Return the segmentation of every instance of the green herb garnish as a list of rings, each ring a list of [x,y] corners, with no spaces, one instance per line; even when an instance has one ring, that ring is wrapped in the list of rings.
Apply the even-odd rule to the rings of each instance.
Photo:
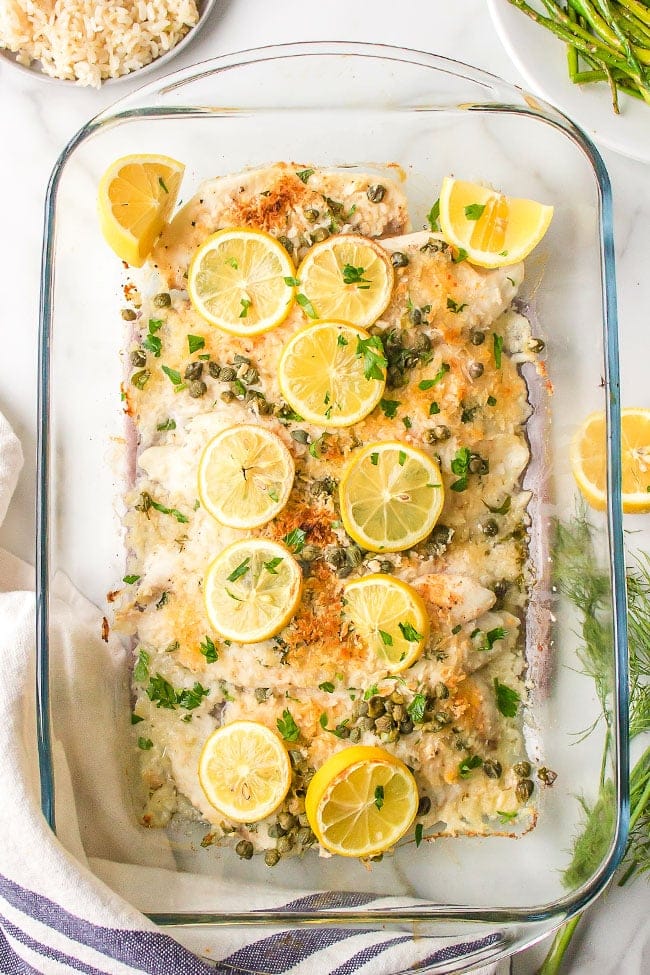
[[[471,221],[475,221],[479,220],[485,210],[485,206],[477,203],[473,203],[465,206],[464,210],[466,218]]]
[[[250,557],[246,557],[238,566],[237,565],[227,577],[227,581],[232,582],[236,581],[250,571]]]
[[[305,185],[312,174],[316,171],[313,169],[307,169],[300,171],[296,171],[296,175]]]
[[[384,803],[384,788],[382,785],[378,785],[375,789],[374,794],[374,803],[378,810],[382,810],[381,809]]]
[[[205,338],[201,336],[197,336],[189,334],[187,336],[189,351],[190,354],[193,354],[199,350],[205,347]]]
[[[502,359],[503,341],[504,343],[503,337],[493,332],[493,352],[496,368],[501,368]]]
[[[401,401],[390,400],[381,398],[379,405],[386,418],[390,419],[395,418],[398,409],[401,404]]]
[[[205,658],[207,663],[213,663],[218,660],[219,656],[216,646],[211,638],[206,634],[204,641],[200,643],[200,652]]]
[[[287,547],[295,554],[299,554],[304,547],[306,539],[306,532],[300,528],[296,527],[282,538]]]
[[[123,582],[128,585],[131,585],[138,581],[141,577],[140,575],[127,575],[123,578]]]
[[[293,742],[297,740],[300,735],[300,731],[291,713],[288,709],[283,709],[282,718],[278,718],[275,722],[280,733],[285,740]]]
[[[462,779],[465,779],[469,777],[472,771],[482,766],[483,762],[482,758],[477,755],[473,755],[460,762],[458,766],[459,774]]]
[[[366,379],[372,379],[383,381],[385,377],[384,371],[387,367],[388,363],[384,353],[384,348],[380,338],[375,335],[365,339],[357,338],[356,356],[363,357],[364,363],[364,375]]]
[[[513,689],[506,685],[499,682],[498,678],[494,677],[494,684],[497,707],[501,714],[507,717],[515,717],[520,703],[520,695]]]
[[[296,301],[310,318],[314,319],[319,318],[313,305],[306,295],[300,293],[296,295]]]

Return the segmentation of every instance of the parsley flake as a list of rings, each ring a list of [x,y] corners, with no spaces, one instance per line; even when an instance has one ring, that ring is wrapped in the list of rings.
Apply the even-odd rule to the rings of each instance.
[[[374,466],[378,466],[378,460],[379,456],[378,452],[372,452],[370,455],[371,464]]]
[[[431,207],[431,209],[427,215],[427,221],[432,232],[436,232],[440,230],[439,224],[440,204],[439,197]]]
[[[123,578],[123,582],[128,585],[131,585],[138,581],[141,577],[140,575],[134,575],[127,575]]]
[[[165,365],[162,365],[162,370],[169,378],[173,385],[177,386],[181,385],[183,381],[180,372],[177,371]]]
[[[420,846],[423,838],[423,823],[417,823],[415,827],[414,836],[415,840],[416,848]]]
[[[267,562],[263,563],[264,567],[269,573],[273,575],[277,575],[277,566],[281,564],[284,561],[282,557],[275,557]]]
[[[477,203],[472,203],[465,207],[464,210],[466,218],[471,221],[475,221],[479,220],[485,210],[485,206]]]
[[[458,768],[460,778],[465,779],[469,778],[470,775],[473,770],[482,767],[483,761],[481,757],[476,754],[465,759],[459,763]]]
[[[306,532],[300,528],[297,527],[283,537],[283,541],[294,554],[299,554],[304,547],[306,539]]]
[[[399,622],[398,625],[401,632],[405,640],[409,642],[418,642],[423,640],[423,635],[416,630],[410,622]]]
[[[378,810],[382,810],[381,809],[384,803],[384,788],[382,785],[378,785],[375,789],[374,794],[374,802]]]
[[[248,310],[253,302],[250,299],[242,298],[240,302],[242,310],[239,315],[239,318],[246,318],[248,315]]]
[[[342,270],[343,281],[347,285],[351,285],[356,284],[359,289],[364,290],[368,290],[371,285],[371,281],[363,277],[366,268],[359,266],[359,267],[346,263]]]
[[[150,674],[148,668],[150,660],[150,655],[145,650],[141,649],[139,651],[138,658],[133,671],[133,677],[136,682],[144,682]]]
[[[502,359],[503,341],[504,343],[503,337],[493,332],[493,351],[496,368],[501,368]]]
[[[458,304],[452,297],[447,297],[446,304],[447,308],[454,314],[458,314],[464,310],[467,306],[467,303]]]
[[[218,660],[219,656],[216,646],[210,637],[207,634],[204,641],[200,643],[200,652],[206,659],[206,663],[213,663]]]
[[[386,417],[390,419],[395,418],[398,409],[402,402],[399,401],[386,399],[382,398],[379,404],[380,408]]]
[[[244,576],[250,569],[250,557],[247,557],[237,566],[232,571],[227,577],[227,581],[233,582]]]
[[[158,181],[158,182],[160,186],[166,194],[170,193],[166,185],[162,176],[159,176]]]
[[[277,718],[276,723],[277,727],[284,740],[294,742],[300,737],[300,731],[289,709],[283,709],[282,718]]]
[[[382,642],[385,646],[393,646],[393,638],[391,634],[379,628],[379,634],[381,638]]]
[[[157,425],[156,429],[159,431],[168,431],[176,429],[176,423],[174,419],[170,418],[164,421]]]
[[[316,171],[313,169],[307,169],[300,171],[296,171],[296,176],[304,183],[302,184],[306,184],[310,177]]]
[[[334,693],[335,687],[333,683],[329,681],[325,681],[318,685],[321,690],[327,693]]]
[[[520,695],[513,689],[506,685],[499,682],[498,678],[494,677],[494,684],[497,707],[501,714],[511,718],[516,716],[519,704],[521,700]]]
[[[407,707],[407,711],[411,720],[415,723],[422,723],[424,720],[427,700],[425,695],[421,693],[416,693],[412,700]]]
[[[187,336],[189,351],[190,355],[205,347],[205,338],[201,336],[197,336],[189,334]]]
[[[374,379],[379,381],[383,381],[385,377],[384,371],[388,365],[381,339],[375,335],[365,339],[357,338],[356,356],[363,356],[364,362],[364,375],[366,379]]]
[[[313,319],[319,318],[313,305],[306,295],[300,293],[296,295],[296,301],[309,317]]]
[[[399,465],[403,467],[406,461],[406,452],[402,450],[400,450],[398,454],[398,461]]]

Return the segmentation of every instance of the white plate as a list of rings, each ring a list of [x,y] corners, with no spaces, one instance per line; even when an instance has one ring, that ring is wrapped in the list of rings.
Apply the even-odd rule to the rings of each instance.
[[[218,0],[196,0],[199,16],[198,21],[173,48],[142,67],[117,78],[112,78],[102,81],[102,87],[107,84],[115,84],[132,78],[136,75],[140,76],[154,70],[170,61],[194,40],[204,26]],[[32,62],[30,66],[25,66],[17,62],[15,53],[0,47],[0,59],[25,73],[42,80],[60,85],[77,86],[76,82],[70,79],[55,78],[47,74],[41,69],[39,61]]]
[[[613,114],[609,89],[606,83],[576,85],[571,82],[568,75],[565,45],[547,30],[536,24],[506,0],[488,0],[490,12],[497,32],[508,54],[526,81],[536,93],[559,108],[586,131],[597,143],[622,154],[641,161],[650,162],[650,106],[634,98],[624,95],[620,96],[620,116]]]

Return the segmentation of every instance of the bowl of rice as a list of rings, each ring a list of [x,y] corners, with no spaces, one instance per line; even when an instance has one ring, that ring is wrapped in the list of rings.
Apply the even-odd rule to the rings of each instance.
[[[156,68],[176,55],[194,39],[207,20],[217,0],[1,0],[0,5],[0,54],[6,62],[44,79],[95,87]]]

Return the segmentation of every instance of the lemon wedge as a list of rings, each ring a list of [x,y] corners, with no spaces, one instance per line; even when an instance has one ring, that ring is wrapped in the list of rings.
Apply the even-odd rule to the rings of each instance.
[[[293,459],[287,447],[277,435],[263,427],[252,424],[238,424],[222,431],[207,444],[200,459],[198,473],[198,490],[202,505],[223,525],[243,529],[258,527],[273,519],[286,505],[292,488],[295,471]]]
[[[390,301],[394,276],[389,257],[382,247],[371,239],[355,235],[340,235],[331,237],[313,246],[306,255],[298,270],[300,294],[298,299],[309,317],[338,320],[364,327],[370,326],[380,317]]]
[[[298,563],[283,545],[264,539],[248,539],[231,544],[220,553],[207,570],[204,581],[204,593],[208,618],[214,629],[226,639],[247,644],[269,639],[281,630],[293,616],[301,599],[302,577]]]
[[[383,664],[393,674],[409,668],[419,657],[427,641],[429,630],[429,620],[423,599],[412,587],[398,579],[382,574],[370,574],[347,584],[344,591],[344,616],[352,625],[355,631],[366,643],[374,653],[379,664]]]
[[[188,293],[195,308],[208,322],[234,335],[243,336],[255,335],[269,330],[281,323],[289,313],[294,297],[295,270],[289,254],[272,236],[259,230],[236,228],[219,231],[211,236],[199,247],[192,260],[188,274]]]
[[[492,268],[509,266],[523,260],[541,240],[548,228],[553,215],[553,208],[531,200],[511,198],[481,185],[444,177],[440,195],[440,224],[442,232],[447,241],[466,253],[469,262],[482,267]]]
[[[622,472],[622,506],[625,513],[644,513],[650,511],[650,410],[643,408],[624,408],[621,412]],[[570,455],[572,471],[582,494],[590,505],[599,510],[606,509],[606,421],[604,412],[596,412],[587,417],[573,438]]]
[[[328,427],[346,427],[360,421],[374,409],[383,395],[387,365],[381,340],[358,327],[339,322],[323,321],[309,326],[295,333],[287,342],[282,353],[279,366],[279,381],[282,395],[296,413],[309,422]]]
[[[354,453],[343,473],[339,487],[341,515],[346,532],[361,546],[375,552],[401,551],[411,547],[426,537],[432,530],[443,507],[444,495],[440,470],[435,460],[423,451],[400,441],[385,441],[369,444]]]
[[[112,163],[103,174],[98,188],[98,210],[101,230],[106,241],[120,259],[135,267],[141,267],[152,249],[175,205],[185,168],[183,164],[167,156],[138,154],[123,157]]]
[[[281,804],[289,789],[291,781],[291,767],[287,751],[277,734],[265,726],[255,721],[241,720],[220,727],[209,736],[203,747],[199,761],[198,773],[200,784],[210,804],[228,819],[238,822],[256,822],[269,816]]]
[[[408,831],[416,815],[419,801],[417,785],[412,774],[400,760],[383,749],[370,746],[351,746],[331,756],[317,771],[308,786],[305,803],[306,814],[310,825],[321,845],[331,852],[346,857],[369,857],[388,850]]]

